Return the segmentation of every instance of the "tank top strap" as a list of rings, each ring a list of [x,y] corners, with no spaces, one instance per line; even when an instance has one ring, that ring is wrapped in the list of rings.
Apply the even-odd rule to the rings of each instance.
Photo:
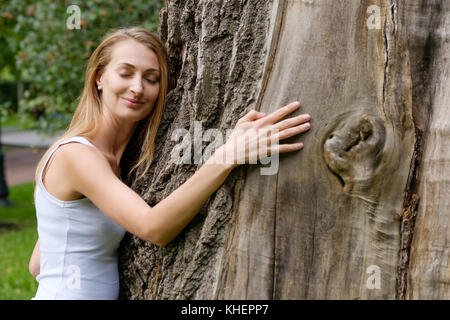
[[[39,178],[39,183],[42,183],[42,176],[49,160],[53,154],[58,148],[60,145],[68,143],[74,141],[90,146],[97,149],[87,138],[79,136],[74,136],[76,137],[69,138],[64,140],[60,142],[51,150],[44,163],[40,171]]]

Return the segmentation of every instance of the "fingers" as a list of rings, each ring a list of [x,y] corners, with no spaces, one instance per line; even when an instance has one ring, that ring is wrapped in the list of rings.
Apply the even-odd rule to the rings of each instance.
[[[257,121],[255,120],[260,120],[261,125],[265,125],[272,124],[276,123],[289,114],[300,108],[300,104],[297,100],[279,109],[272,112],[271,114],[267,115],[264,113],[254,110],[252,110],[244,116],[238,120],[238,124],[246,122]],[[280,130],[286,128],[284,127],[293,125],[283,121],[281,125],[278,129]],[[308,114],[303,117],[309,116]],[[299,118],[295,120],[296,122]]]
[[[297,144],[287,144],[279,145],[278,149],[279,153],[284,153],[296,151],[302,149],[304,145],[302,144],[304,143],[299,143]]]
[[[237,124],[239,124],[245,122],[253,121],[257,120],[266,116],[266,114],[255,110],[252,110],[238,120]]]
[[[291,137],[301,133],[305,132],[309,130],[311,126],[309,122],[297,126],[280,131],[278,136],[280,141]]]
[[[303,143],[281,144],[280,145],[279,141],[292,137],[304,132],[308,131],[311,127],[310,123],[305,123],[300,125],[280,131],[276,130],[259,130],[260,134],[259,139],[262,139],[258,146],[260,149],[263,145],[262,151],[267,150],[271,155],[273,152],[280,153],[295,151],[302,149],[304,145]]]
[[[287,119],[277,123],[272,126],[273,128],[281,131],[289,128],[295,126],[302,124],[310,120],[311,118],[309,114],[302,114],[295,117]]]
[[[261,124],[264,125],[273,124],[277,122],[283,118],[284,117],[298,109],[300,107],[300,103],[297,101],[289,104],[279,109],[274,111],[262,119],[261,120]]]
[[[238,121],[239,126],[234,132],[235,138],[239,140],[235,143],[241,142],[246,148],[242,149],[249,153],[246,156],[247,160],[256,160],[252,158],[260,158],[268,154],[292,152],[297,151],[303,148],[303,143],[279,144],[279,141],[289,138],[309,130],[311,126],[309,122],[312,117],[308,114],[302,114],[288,119],[280,120],[300,108],[300,102],[293,102],[267,115],[254,109],[249,112]],[[241,152],[241,158],[245,155]],[[255,164],[255,161],[250,162]]]
[[[303,143],[295,143],[293,144],[284,144],[275,146],[271,148],[271,154],[281,153],[285,153],[292,152],[300,150],[304,147]]]

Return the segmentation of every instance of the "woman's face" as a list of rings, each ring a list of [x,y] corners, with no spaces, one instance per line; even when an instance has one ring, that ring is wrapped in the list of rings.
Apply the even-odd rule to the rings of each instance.
[[[137,122],[143,119],[152,111],[159,94],[159,87],[160,71],[157,57],[153,50],[132,39],[118,42],[113,46],[111,60],[105,68],[102,74],[97,79],[97,85],[101,86],[101,99],[103,107],[106,107],[108,112],[114,119]]]

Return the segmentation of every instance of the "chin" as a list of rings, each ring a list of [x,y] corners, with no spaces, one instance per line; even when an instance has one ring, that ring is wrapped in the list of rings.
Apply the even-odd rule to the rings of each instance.
[[[128,113],[127,116],[128,120],[136,122],[138,122],[146,118],[151,112],[151,111],[149,112],[141,113],[135,114],[137,113],[132,114],[132,115]]]

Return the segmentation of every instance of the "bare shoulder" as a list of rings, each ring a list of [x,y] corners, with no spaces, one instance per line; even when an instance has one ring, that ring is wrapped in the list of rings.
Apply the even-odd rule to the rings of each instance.
[[[73,176],[80,176],[81,173],[84,176],[95,178],[97,174],[112,172],[111,168],[108,162],[101,152],[97,149],[87,145],[79,143],[68,143],[60,146],[59,150],[61,159],[65,166],[65,172],[70,181]]]
[[[79,143],[69,143],[60,147],[60,157],[64,167],[63,169],[65,178],[71,189],[75,192],[83,195],[93,200],[102,196],[104,191],[108,186],[120,181],[114,173],[108,161],[101,152],[97,149],[87,145]]]
[[[42,181],[48,192],[57,198],[63,201],[70,201],[80,199],[86,196],[81,192],[77,191],[72,184],[73,176],[78,174],[78,169],[83,167],[88,170],[89,170],[87,163],[96,168],[105,167],[105,160],[100,151],[84,144],[74,142],[70,142],[59,146],[58,148],[50,158],[44,171]]]
[[[83,164],[83,163],[87,161],[91,161],[98,162],[102,164],[108,164],[106,160],[98,149],[92,147],[81,143],[75,142],[71,142],[60,146],[58,150],[62,159],[69,165],[75,165],[79,163]]]

